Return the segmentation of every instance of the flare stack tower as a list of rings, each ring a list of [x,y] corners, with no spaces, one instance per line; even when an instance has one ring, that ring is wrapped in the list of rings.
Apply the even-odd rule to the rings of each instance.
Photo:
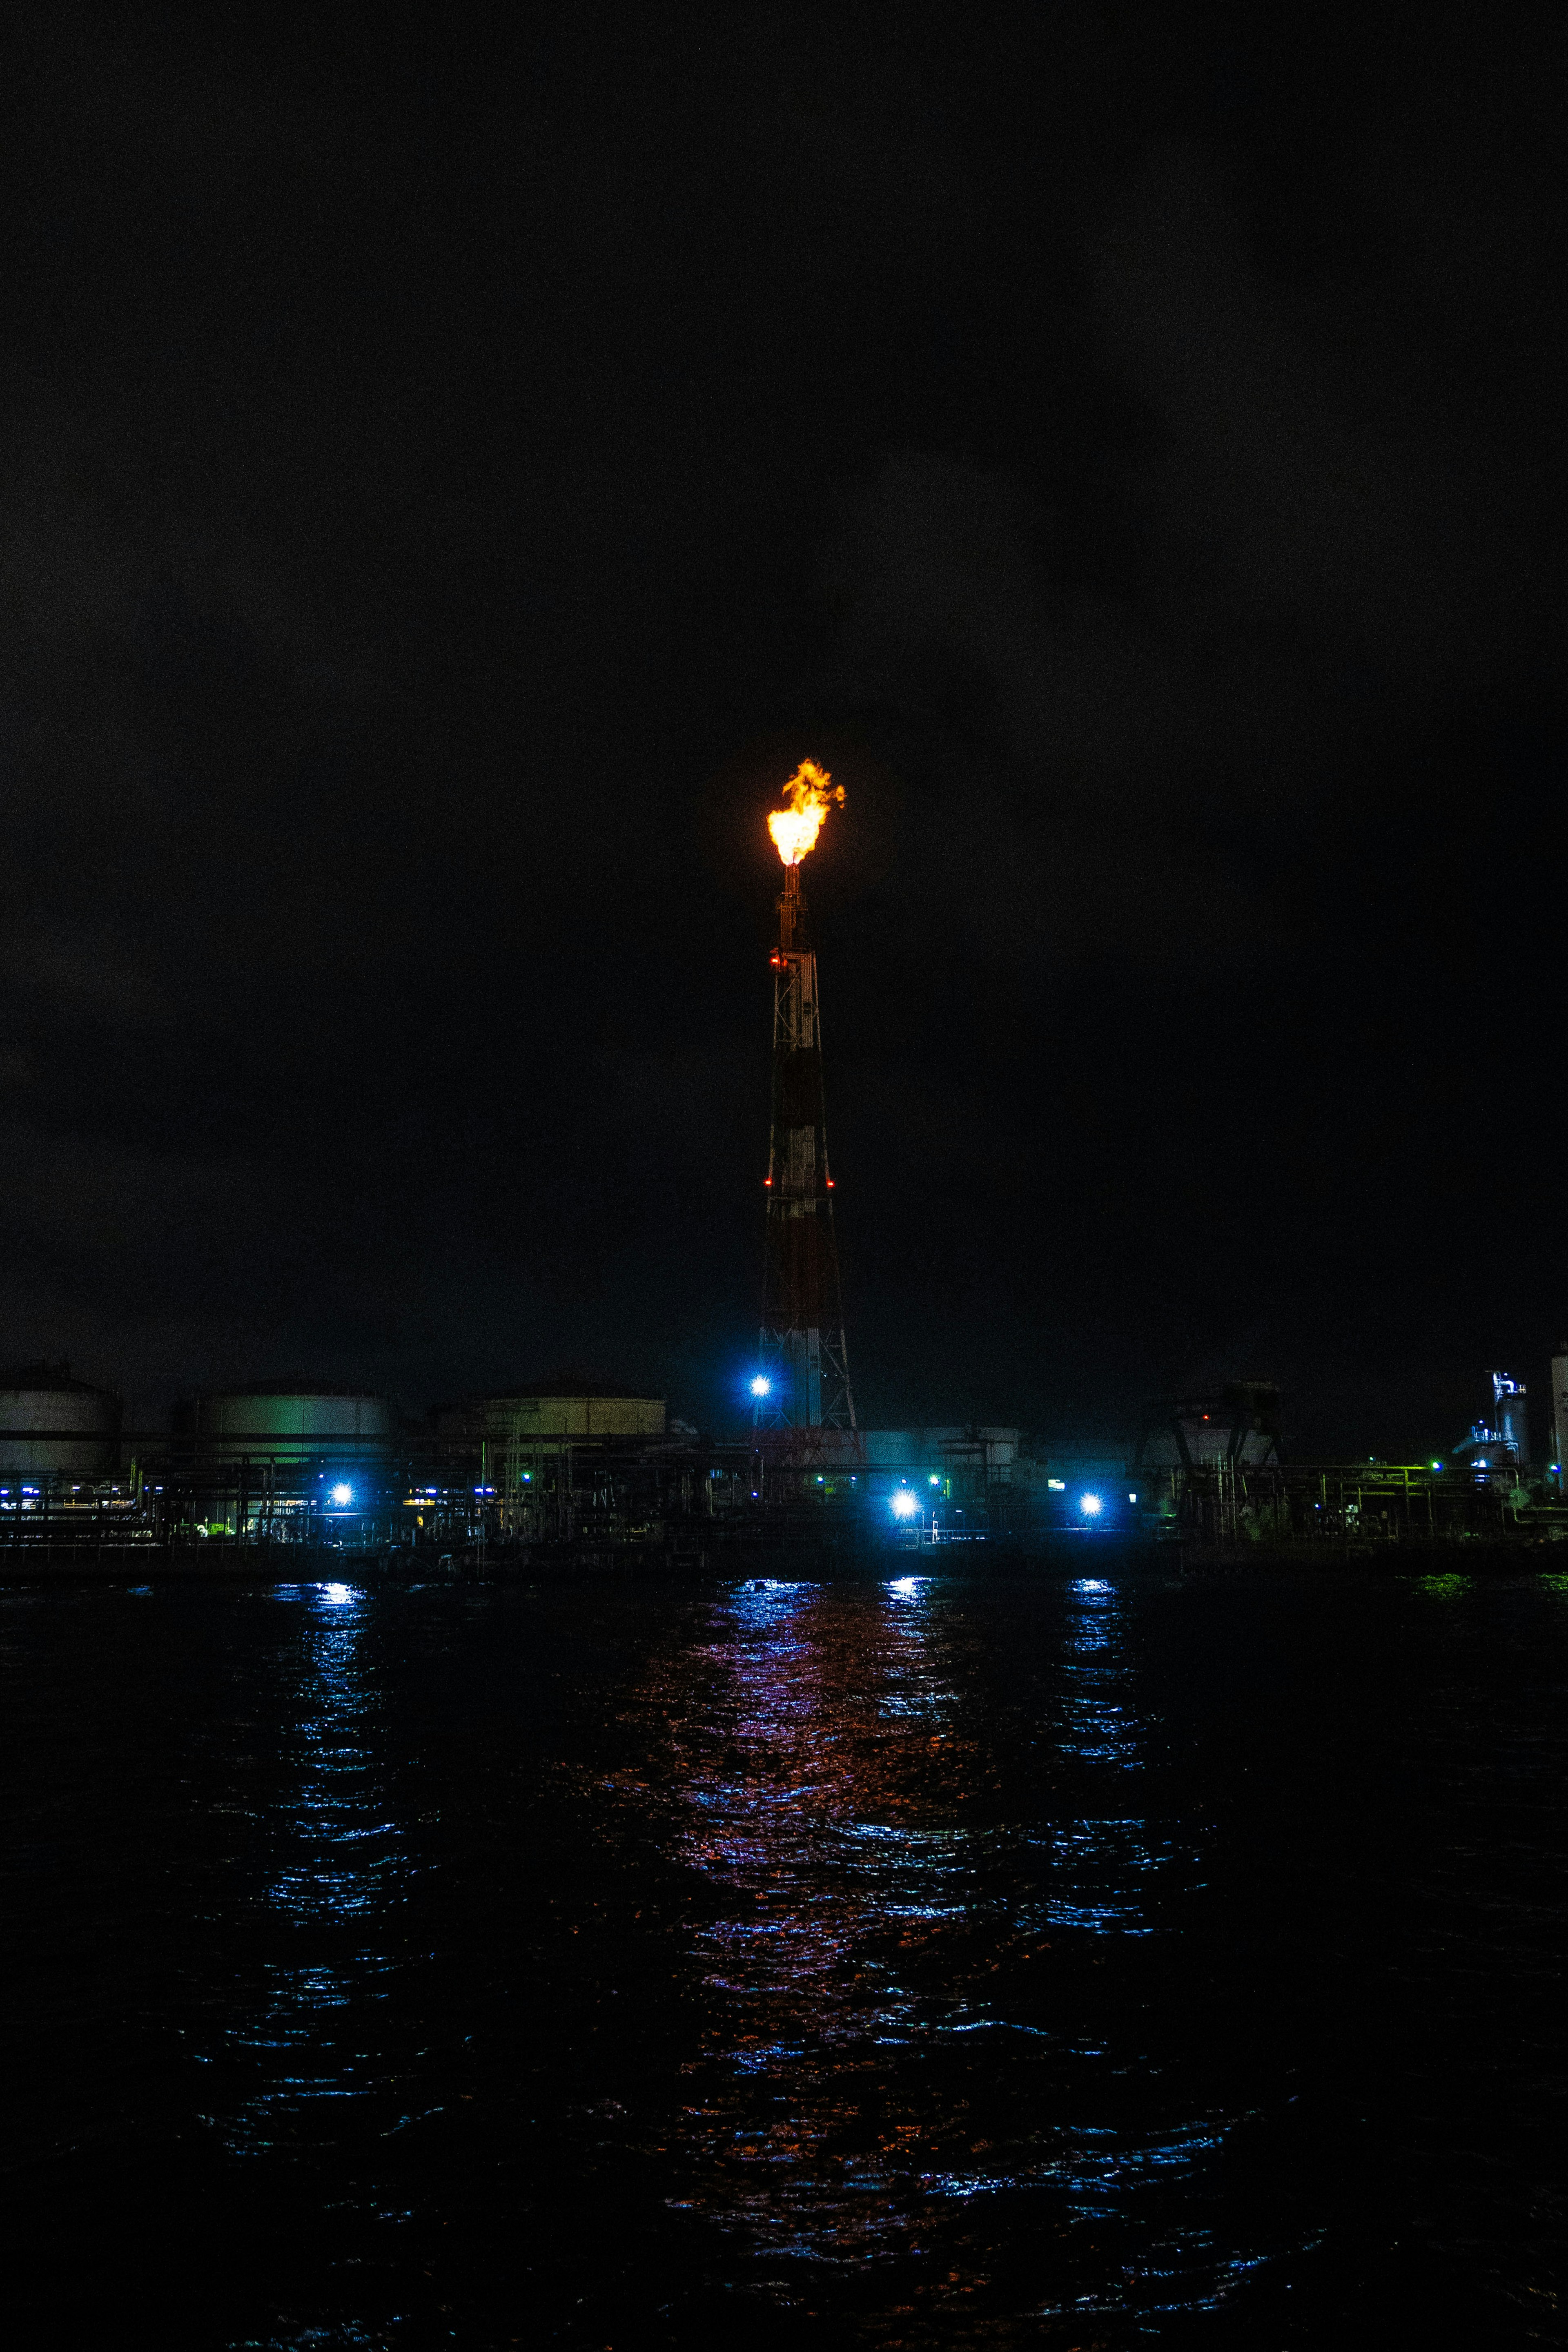
[[[808,761],[785,787],[789,805],[769,816],[769,827],[785,866],[778,945],[770,958],[774,979],[770,1147],[766,1184],[766,1234],[758,1370],[753,1387],[758,1446],[771,1461],[809,1469],[815,1462],[841,1463],[858,1457],[859,1444],[848,1368],[825,1123],[821,1014],[816,960],[800,880],[800,861],[812,846],[829,806],[845,797],[823,770]]]

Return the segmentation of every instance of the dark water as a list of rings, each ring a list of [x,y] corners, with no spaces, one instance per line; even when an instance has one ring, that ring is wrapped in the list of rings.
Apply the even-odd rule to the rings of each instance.
[[[1568,1580],[1169,1578],[1108,1566],[1095,1577],[824,1586],[94,1591],[0,1595],[5,1832],[7,2336],[21,2346],[786,2345],[977,2346],[1559,2344],[1567,2095]]]

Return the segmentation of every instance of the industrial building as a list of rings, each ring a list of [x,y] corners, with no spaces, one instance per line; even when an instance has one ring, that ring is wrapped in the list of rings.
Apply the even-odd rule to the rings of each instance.
[[[669,1417],[664,1400],[575,1376],[468,1395],[423,1416],[403,1412],[384,1394],[315,1382],[264,1382],[186,1399],[162,1429],[126,1429],[117,1395],[48,1365],[20,1368],[0,1380],[0,1543],[6,1574],[26,1573],[29,1561],[222,1564],[267,1557],[287,1575],[329,1549],[428,1574],[445,1562],[486,1568],[632,1564],[849,1566],[897,1549],[961,1558],[1036,1558],[1106,1537],[1176,1542],[1202,1552],[1258,1546],[1349,1547],[1480,1536],[1568,1533],[1568,1508],[1521,1464],[1522,1383],[1494,1389],[1493,1420],[1512,1423],[1507,1439],[1488,1421],[1451,1453],[1416,1463],[1312,1463],[1290,1459],[1281,1443],[1278,1391],[1253,1381],[1151,1406],[1134,1446],[1032,1438],[1015,1426],[965,1424],[817,1433],[817,1466],[771,1456],[753,1431],[714,1440]]]
[[[1132,1445],[1029,1437],[1017,1426],[861,1427],[851,1382],[827,1143],[818,965],[800,887],[800,863],[843,789],[806,761],[768,823],[785,867],[773,977],[770,1129],[762,1210],[763,1282],[749,1431],[714,1440],[668,1415],[664,1401],[570,1370],[407,1413],[382,1393],[298,1377],[195,1394],[177,1407],[167,1428],[127,1430],[118,1395],[72,1377],[68,1364],[33,1364],[0,1376],[0,1538],[9,1573],[43,1556],[205,1562],[267,1555],[285,1573],[328,1549],[411,1566],[746,1562],[849,1563],[894,1548],[956,1559],[977,1543],[1021,1559],[1114,1536],[1231,1549],[1246,1543],[1335,1545],[1527,1528],[1568,1533],[1560,1489],[1568,1424],[1568,1342],[1552,1360],[1553,1496],[1532,1485],[1525,1384],[1494,1371],[1491,1411],[1452,1452],[1418,1464],[1309,1464],[1286,1459],[1276,1384],[1247,1380],[1151,1404]]]
[[[1148,1474],[1222,1463],[1238,1467],[1261,1467],[1281,1460],[1281,1392],[1273,1382],[1257,1381],[1230,1382],[1211,1392],[1160,1401],[1146,1408],[1132,1466]]]
[[[47,1548],[118,1540],[120,1531],[141,1522],[135,1470],[126,1474],[121,1460],[122,1403],[116,1392],[72,1378],[67,1363],[37,1363],[0,1372],[0,1547],[37,1541]]]
[[[1495,1370],[1490,1375],[1493,1402],[1490,1416],[1475,1423],[1453,1451],[1453,1459],[1496,1484],[1517,1486],[1529,1475],[1531,1465],[1526,1384]]]
[[[387,1398],[364,1391],[299,1382],[275,1381],[188,1398],[175,1408],[172,1441],[166,1450],[150,1446],[143,1454],[143,1476],[156,1524],[172,1535],[191,1528],[203,1533],[271,1542],[321,1542],[374,1513],[393,1480],[398,1418]]]
[[[0,1544],[337,1546],[386,1551],[572,1537],[595,1517],[646,1519],[661,1491],[660,1468],[672,1443],[663,1401],[580,1382],[570,1391],[556,1381],[440,1407],[427,1421],[402,1413],[386,1395],[308,1381],[269,1381],[193,1396],[176,1405],[168,1429],[124,1431],[119,1397],[70,1378],[63,1367],[26,1367],[11,1375],[0,1392]],[[737,1497],[747,1476],[746,1447],[737,1445],[726,1488]],[[674,1447],[696,1435],[682,1428]]]
[[[1523,1381],[1496,1370],[1489,1375],[1492,1410],[1456,1445],[1413,1463],[1389,1462],[1370,1457],[1349,1463],[1291,1459],[1282,1446],[1279,1391],[1269,1382],[1236,1382],[1203,1397],[1166,1401],[1149,1408],[1128,1476],[1140,1506],[1189,1543],[1215,1545],[1333,1543],[1347,1547],[1456,1538],[1568,1536],[1560,1492],[1532,1475]]]

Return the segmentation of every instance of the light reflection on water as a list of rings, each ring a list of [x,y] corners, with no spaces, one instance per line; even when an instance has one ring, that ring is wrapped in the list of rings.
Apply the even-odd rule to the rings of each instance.
[[[1041,2201],[1040,2225],[1071,2233],[1150,2194],[1167,2204],[1172,2176],[1193,2177],[1221,2145],[1233,2117],[1172,2114],[1135,2129],[1103,2122],[1128,2101],[1103,2095],[1109,2054],[1095,2032],[1051,1994],[1054,1950],[1157,1933],[1161,1910],[1201,1877],[1202,1837],[1149,1822],[1136,1802],[1150,1731],[1136,1700],[1124,1600],[1112,1579],[1082,1578],[1069,1590],[1055,1631],[1045,1769],[1061,1776],[1062,1801],[1021,1822],[966,1686],[963,1616],[933,1580],[903,1576],[877,1592],[758,1580],[716,1605],[706,1645],[675,1662],[656,1697],[676,1722],[667,1805],[674,1850],[721,1894],[717,1916],[692,1931],[705,2027],[679,2135],[686,2184],[675,2202],[718,2219],[762,2258],[835,2263],[911,2252],[940,2206],[1031,2194]],[[1253,2261],[1251,2250],[1217,2246],[1197,2222],[1167,2235],[1165,2254],[1118,2289],[1124,2302],[1155,2310],[1209,2303]],[[979,2041],[986,2068],[1007,2084],[993,2116],[971,2090]],[[706,1675],[701,1711],[684,1700],[679,1684],[696,1664]]]
[[[11,2062],[13,2236],[33,2246],[17,2341],[114,2343],[131,2308],[163,2347],[571,2344],[955,2347],[1312,2343],[1456,2339],[1488,2347],[1559,2341],[1561,2138],[1552,2093],[1568,2063],[1559,1986],[1568,1878],[1568,1579],[1123,1575],[898,1577],[876,1586],[604,1584],[16,1593],[0,1601],[0,1720],[8,1842],[0,1948],[26,2023]],[[78,2259],[119,2232],[124,2264]]]
[[[273,1861],[264,1885],[258,1976],[242,2017],[225,2035],[225,2056],[246,2063],[254,2085],[236,2104],[224,2135],[232,2148],[259,2152],[278,2140],[326,2136],[339,2128],[340,2102],[371,2098],[384,2087],[371,2052],[344,2043],[340,2030],[391,1964],[384,1944],[385,1903],[405,1842],[390,1807],[377,1707],[361,1654],[369,1602],[363,1591],[338,1581],[278,1590],[289,1642],[289,1717],[280,1727],[279,1780],[266,1814]]]

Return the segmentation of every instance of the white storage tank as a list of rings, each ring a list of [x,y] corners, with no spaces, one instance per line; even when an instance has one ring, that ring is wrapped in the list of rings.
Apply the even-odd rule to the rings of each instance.
[[[665,1402],[601,1384],[587,1385],[580,1381],[570,1388],[549,1385],[494,1395],[471,1397],[455,1405],[438,1407],[434,1418],[438,1435],[445,1442],[476,1444],[483,1438],[494,1443],[548,1444],[559,1450],[567,1444],[637,1439],[662,1440],[666,1434]]]
[[[393,1408],[386,1396],[354,1390],[277,1383],[206,1394],[187,1401],[176,1412],[176,1427],[181,1433],[196,1440],[198,1457],[208,1462],[250,1460],[294,1465],[333,1453],[352,1456],[390,1452],[394,1433]]]
[[[0,1373],[0,1481],[12,1480],[87,1483],[112,1476],[117,1467],[122,1410],[120,1398],[108,1391],[70,1378],[68,1366],[42,1364],[17,1368]]]

